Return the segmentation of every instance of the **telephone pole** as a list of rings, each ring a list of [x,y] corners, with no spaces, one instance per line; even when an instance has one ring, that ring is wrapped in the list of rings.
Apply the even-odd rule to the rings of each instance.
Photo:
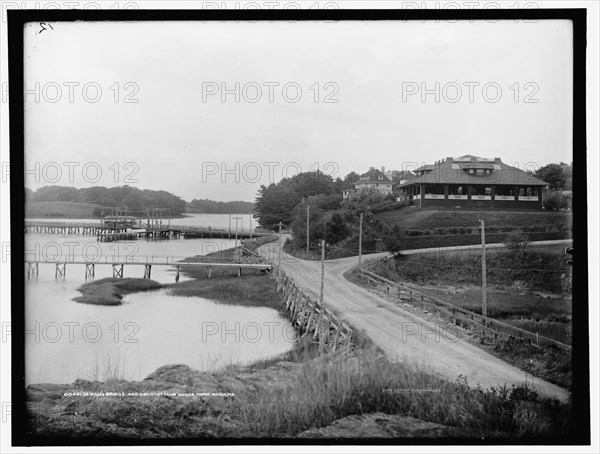
[[[278,223],[279,229],[279,251],[278,262],[278,266],[279,270],[281,268],[282,248],[282,236],[281,232],[282,226],[282,222],[280,221],[279,225]]]
[[[238,232],[238,221],[242,218],[240,217],[236,217],[232,218],[234,219],[236,223],[235,234],[235,248],[237,248]]]
[[[324,291],[325,269],[325,240],[321,240],[321,279],[320,294],[319,301],[322,305],[323,301]]]
[[[310,207],[311,206],[307,205],[307,209],[306,228],[306,249],[307,255],[309,252],[309,217]]]
[[[229,217],[229,232],[228,237],[230,240],[231,236],[231,213],[228,213]]]
[[[361,267],[362,255],[362,238],[363,218],[363,213],[360,214],[359,234],[359,252],[358,265],[359,271]]]
[[[482,255],[482,315],[487,318],[487,296],[486,263],[486,255],[485,232],[485,225],[484,220],[480,220],[481,226],[481,233]]]

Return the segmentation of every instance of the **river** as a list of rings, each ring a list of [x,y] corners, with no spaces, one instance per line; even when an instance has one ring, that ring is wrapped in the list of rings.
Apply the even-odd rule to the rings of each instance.
[[[101,380],[119,378],[139,381],[164,364],[185,364],[198,370],[211,371],[229,364],[242,364],[279,355],[289,350],[295,340],[294,331],[289,322],[272,309],[225,305],[203,298],[173,296],[165,289],[126,295],[121,306],[100,306],[78,303],[72,299],[81,294],[76,289],[85,283],[85,265],[68,264],[65,278],[55,279],[55,265],[39,264],[38,278],[25,280],[25,309],[26,341],[25,349],[26,383],[69,383],[78,378]],[[26,234],[26,257],[60,261],[86,256],[101,264],[95,266],[95,279],[112,276],[112,268],[108,263],[117,258],[144,262],[149,256],[156,262],[204,254],[232,247],[235,240],[217,239],[141,240],[98,244],[93,236],[73,235]],[[229,215],[196,215],[185,219],[186,225],[209,226],[227,228]],[[175,282],[175,269],[168,267],[153,267],[151,279],[163,283]],[[137,265],[124,265],[124,277],[143,277],[144,267]],[[79,222],[83,220],[61,219],[60,222]],[[180,282],[186,279],[182,273]]]

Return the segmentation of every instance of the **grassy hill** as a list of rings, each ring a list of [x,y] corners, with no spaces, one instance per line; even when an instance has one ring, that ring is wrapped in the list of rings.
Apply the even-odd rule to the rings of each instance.
[[[101,208],[101,206],[96,204],[79,202],[27,202],[25,209],[25,216],[28,218],[40,218],[44,217],[53,218],[93,218],[93,212],[94,208]]]
[[[486,226],[519,226],[572,224],[572,213],[560,211],[515,211],[511,210],[501,211],[496,210],[492,211],[470,210],[429,209],[414,207],[404,207],[393,211],[383,212],[377,216],[389,225],[398,225],[402,228],[409,229],[429,229],[453,227],[469,227],[478,226],[480,219],[485,221]]]
[[[400,209],[381,213],[377,215],[381,220],[390,226],[397,225],[403,230],[407,231],[404,249],[411,249],[472,245],[480,244],[479,219],[484,220],[486,227],[486,242],[491,243],[504,242],[507,230],[524,230],[531,241],[558,240],[572,239],[571,227],[573,223],[571,212],[557,211],[520,211],[512,210],[494,211],[443,209],[432,209],[413,207],[404,207]]]

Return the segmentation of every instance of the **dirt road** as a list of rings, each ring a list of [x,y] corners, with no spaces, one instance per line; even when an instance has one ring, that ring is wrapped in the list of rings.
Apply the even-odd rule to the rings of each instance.
[[[469,385],[474,386],[478,384],[485,388],[506,384],[510,386],[526,383],[532,384],[540,394],[551,397],[556,397],[563,401],[568,400],[569,392],[557,386],[537,378],[526,376],[525,372],[495,357],[465,340],[456,337],[455,332],[418,317],[383,299],[365,289],[346,280],[342,275],[349,269],[357,264],[357,257],[327,261],[325,267],[325,280],[324,303],[343,318],[352,323],[356,328],[363,329],[372,341],[382,349],[391,360],[403,362],[444,376],[453,382],[459,375],[465,376]],[[321,267],[319,262],[304,261],[284,254],[281,265],[283,269],[307,294],[316,299],[319,295]],[[258,250],[266,257],[272,256],[272,245],[266,245]],[[374,260],[387,255],[387,253],[367,255],[365,260]],[[274,245],[276,251],[279,245]]]

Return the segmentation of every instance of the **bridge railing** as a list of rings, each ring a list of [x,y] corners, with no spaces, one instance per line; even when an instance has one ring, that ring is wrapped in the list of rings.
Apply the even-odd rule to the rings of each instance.
[[[117,255],[93,256],[77,255],[49,256],[41,257],[33,255],[29,257],[26,253],[24,262],[29,263],[82,263],[111,264],[115,263],[132,264],[151,264],[155,263],[181,265],[185,265],[186,261],[197,263],[200,262],[219,262],[220,260],[213,257],[199,257],[187,260],[189,257],[152,255],[147,256],[133,255]]]
[[[359,273],[377,288],[383,286],[385,293],[402,301],[406,301],[415,306],[419,306],[447,318],[451,319],[453,323],[459,323],[470,327],[474,330],[480,331],[482,336],[485,336],[486,332],[492,335],[494,339],[514,337],[529,339],[539,345],[543,344],[556,346],[570,351],[573,347],[560,342],[503,322],[463,308],[430,296],[413,289],[406,287],[402,284],[391,281],[365,269],[360,269]]]

